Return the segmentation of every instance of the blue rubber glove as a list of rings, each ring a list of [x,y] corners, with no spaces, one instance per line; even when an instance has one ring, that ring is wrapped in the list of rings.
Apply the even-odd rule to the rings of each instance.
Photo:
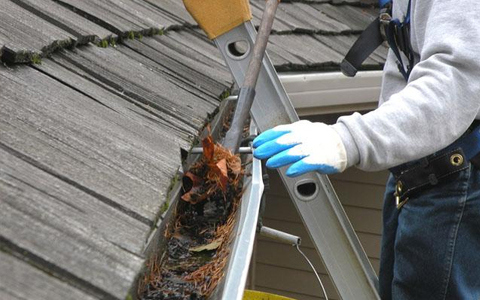
[[[347,157],[345,148],[341,139],[337,132],[329,126],[323,123],[313,123],[307,120],[303,120],[287,125],[280,125],[264,132],[257,137],[253,142],[254,152],[254,156],[259,159],[268,159],[266,165],[270,168],[278,168],[286,165],[293,164],[287,169],[286,174],[293,177],[298,176],[311,171],[315,171],[325,174],[331,174],[344,171],[347,165]]]

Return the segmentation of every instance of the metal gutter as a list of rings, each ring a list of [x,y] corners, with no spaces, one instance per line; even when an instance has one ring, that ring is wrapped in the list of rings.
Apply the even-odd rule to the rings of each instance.
[[[354,78],[347,77],[340,72],[322,73],[285,74],[279,74],[280,79],[291,101],[299,116],[309,116],[330,113],[336,113],[373,109],[377,107],[383,71],[360,71]]]
[[[262,177],[261,161],[253,159],[251,170],[251,176],[246,178],[244,183],[245,187],[237,217],[236,228],[232,234],[233,238],[230,257],[225,273],[225,277],[216,294],[210,299],[235,300],[242,300],[248,275],[254,244],[259,210],[264,187]]]
[[[248,274],[255,241],[255,236],[260,205],[264,188],[261,161],[253,158],[250,147],[241,147],[242,158],[242,162],[252,161],[252,163],[247,165],[244,180],[244,184],[243,193],[236,217],[236,224],[231,236],[230,253],[227,265],[224,271],[224,277],[217,287],[213,294],[209,299],[236,300],[242,300]],[[155,251],[164,247],[163,233],[167,225],[172,222],[172,216],[181,194],[181,185],[180,181],[173,190],[171,194],[171,199],[172,203],[169,210],[163,215],[157,226],[159,229],[154,232],[149,240],[146,253],[149,257]],[[235,104],[236,96],[230,96],[222,102],[219,113],[211,123],[211,133],[215,140],[220,140],[220,134],[228,110]],[[201,148],[193,148],[182,169],[187,171],[190,165],[200,157]],[[250,133],[255,134],[256,130],[252,124]],[[208,133],[205,130],[200,137],[202,138]]]
[[[244,163],[252,159],[252,163],[247,165],[246,173],[250,175],[244,177],[244,192],[237,213],[235,226],[231,236],[230,252],[224,278],[217,287],[210,299],[235,300],[242,300],[245,284],[248,276],[249,266],[253,250],[259,209],[264,187],[262,177],[261,161],[252,158],[252,147],[241,147],[242,161]],[[148,258],[155,258],[156,254],[164,252],[166,243],[164,235],[167,226],[173,226],[175,211],[181,196],[182,188],[181,180],[177,180],[168,196],[169,209],[161,215],[144,246],[144,256]],[[219,113],[210,123],[211,127],[210,134],[218,141],[229,110],[234,106],[237,96],[230,96],[220,104]],[[198,146],[192,148],[181,169],[177,176],[181,177],[186,170],[201,157],[202,149]],[[138,300],[138,279],[131,288],[132,294]],[[204,130],[198,138],[202,139],[208,134],[208,130]],[[252,125],[251,134],[257,133]],[[137,276],[142,278],[143,272]]]

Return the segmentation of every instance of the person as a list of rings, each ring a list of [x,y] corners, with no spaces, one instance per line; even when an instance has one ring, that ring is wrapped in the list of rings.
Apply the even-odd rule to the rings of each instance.
[[[266,167],[275,168],[290,165],[285,173],[289,176],[297,176],[313,171],[328,174],[339,173],[352,166],[368,171],[389,169],[391,173],[387,183],[383,211],[383,228],[379,282],[381,299],[480,299],[480,170],[479,165],[480,137],[478,123],[480,115],[480,27],[477,20],[480,15],[480,4],[474,0],[393,0],[393,18],[409,22],[410,54],[414,63],[409,67],[407,53],[401,52],[401,64],[395,52],[390,49],[385,65],[378,108],[363,115],[358,113],[340,117],[333,126],[304,120],[270,129],[259,135],[253,142],[255,158],[268,159]]]

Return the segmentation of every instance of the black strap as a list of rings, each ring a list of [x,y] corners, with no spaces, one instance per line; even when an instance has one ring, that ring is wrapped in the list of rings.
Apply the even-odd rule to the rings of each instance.
[[[417,192],[434,186],[448,179],[451,180],[451,176],[470,167],[467,160],[458,161],[454,160],[455,157],[466,157],[462,150],[459,148],[435,157],[429,157],[422,160],[410,168],[401,170],[398,168],[391,169],[392,173],[397,181],[397,186],[402,187],[397,189],[397,194],[402,200]]]
[[[382,44],[384,40],[381,34],[380,29],[380,21],[378,16],[363,32],[351,48],[343,60],[340,65],[342,73],[349,77],[354,77],[361,66],[368,56],[372,53]]]
[[[399,19],[392,19],[388,24],[386,31],[386,35],[387,41],[391,49],[395,55],[397,59],[396,63],[399,71],[407,82],[411,72],[414,65],[414,53],[410,41],[410,16],[411,0],[409,0],[407,11],[407,13],[402,23]],[[408,61],[407,65],[404,63],[401,53],[403,53]]]
[[[409,0],[406,16],[403,21],[391,18],[392,13],[391,8],[391,1],[380,1],[381,9],[379,17],[374,20],[360,36],[349,51],[340,66],[343,74],[350,77],[354,77],[366,58],[372,53],[386,40],[397,59],[396,63],[400,72],[407,82],[414,65],[414,53],[410,41],[410,16],[411,0]],[[404,54],[408,61],[405,65],[401,54]]]

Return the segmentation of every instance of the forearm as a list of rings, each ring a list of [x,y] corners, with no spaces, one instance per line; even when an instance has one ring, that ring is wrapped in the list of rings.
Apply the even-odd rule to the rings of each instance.
[[[378,109],[362,116],[358,114],[340,118],[334,128],[340,135],[347,151],[348,166],[355,165],[364,170],[375,170],[384,169],[428,155],[449,145],[462,135],[475,118],[480,114],[480,60],[477,51],[480,47],[480,32],[476,18],[480,10],[477,1],[455,1],[451,0],[433,1],[417,1],[412,2],[412,46],[417,54],[418,62],[413,69],[408,84],[399,85],[399,76],[394,75],[395,64],[393,54],[389,54],[382,93],[385,101]]]

